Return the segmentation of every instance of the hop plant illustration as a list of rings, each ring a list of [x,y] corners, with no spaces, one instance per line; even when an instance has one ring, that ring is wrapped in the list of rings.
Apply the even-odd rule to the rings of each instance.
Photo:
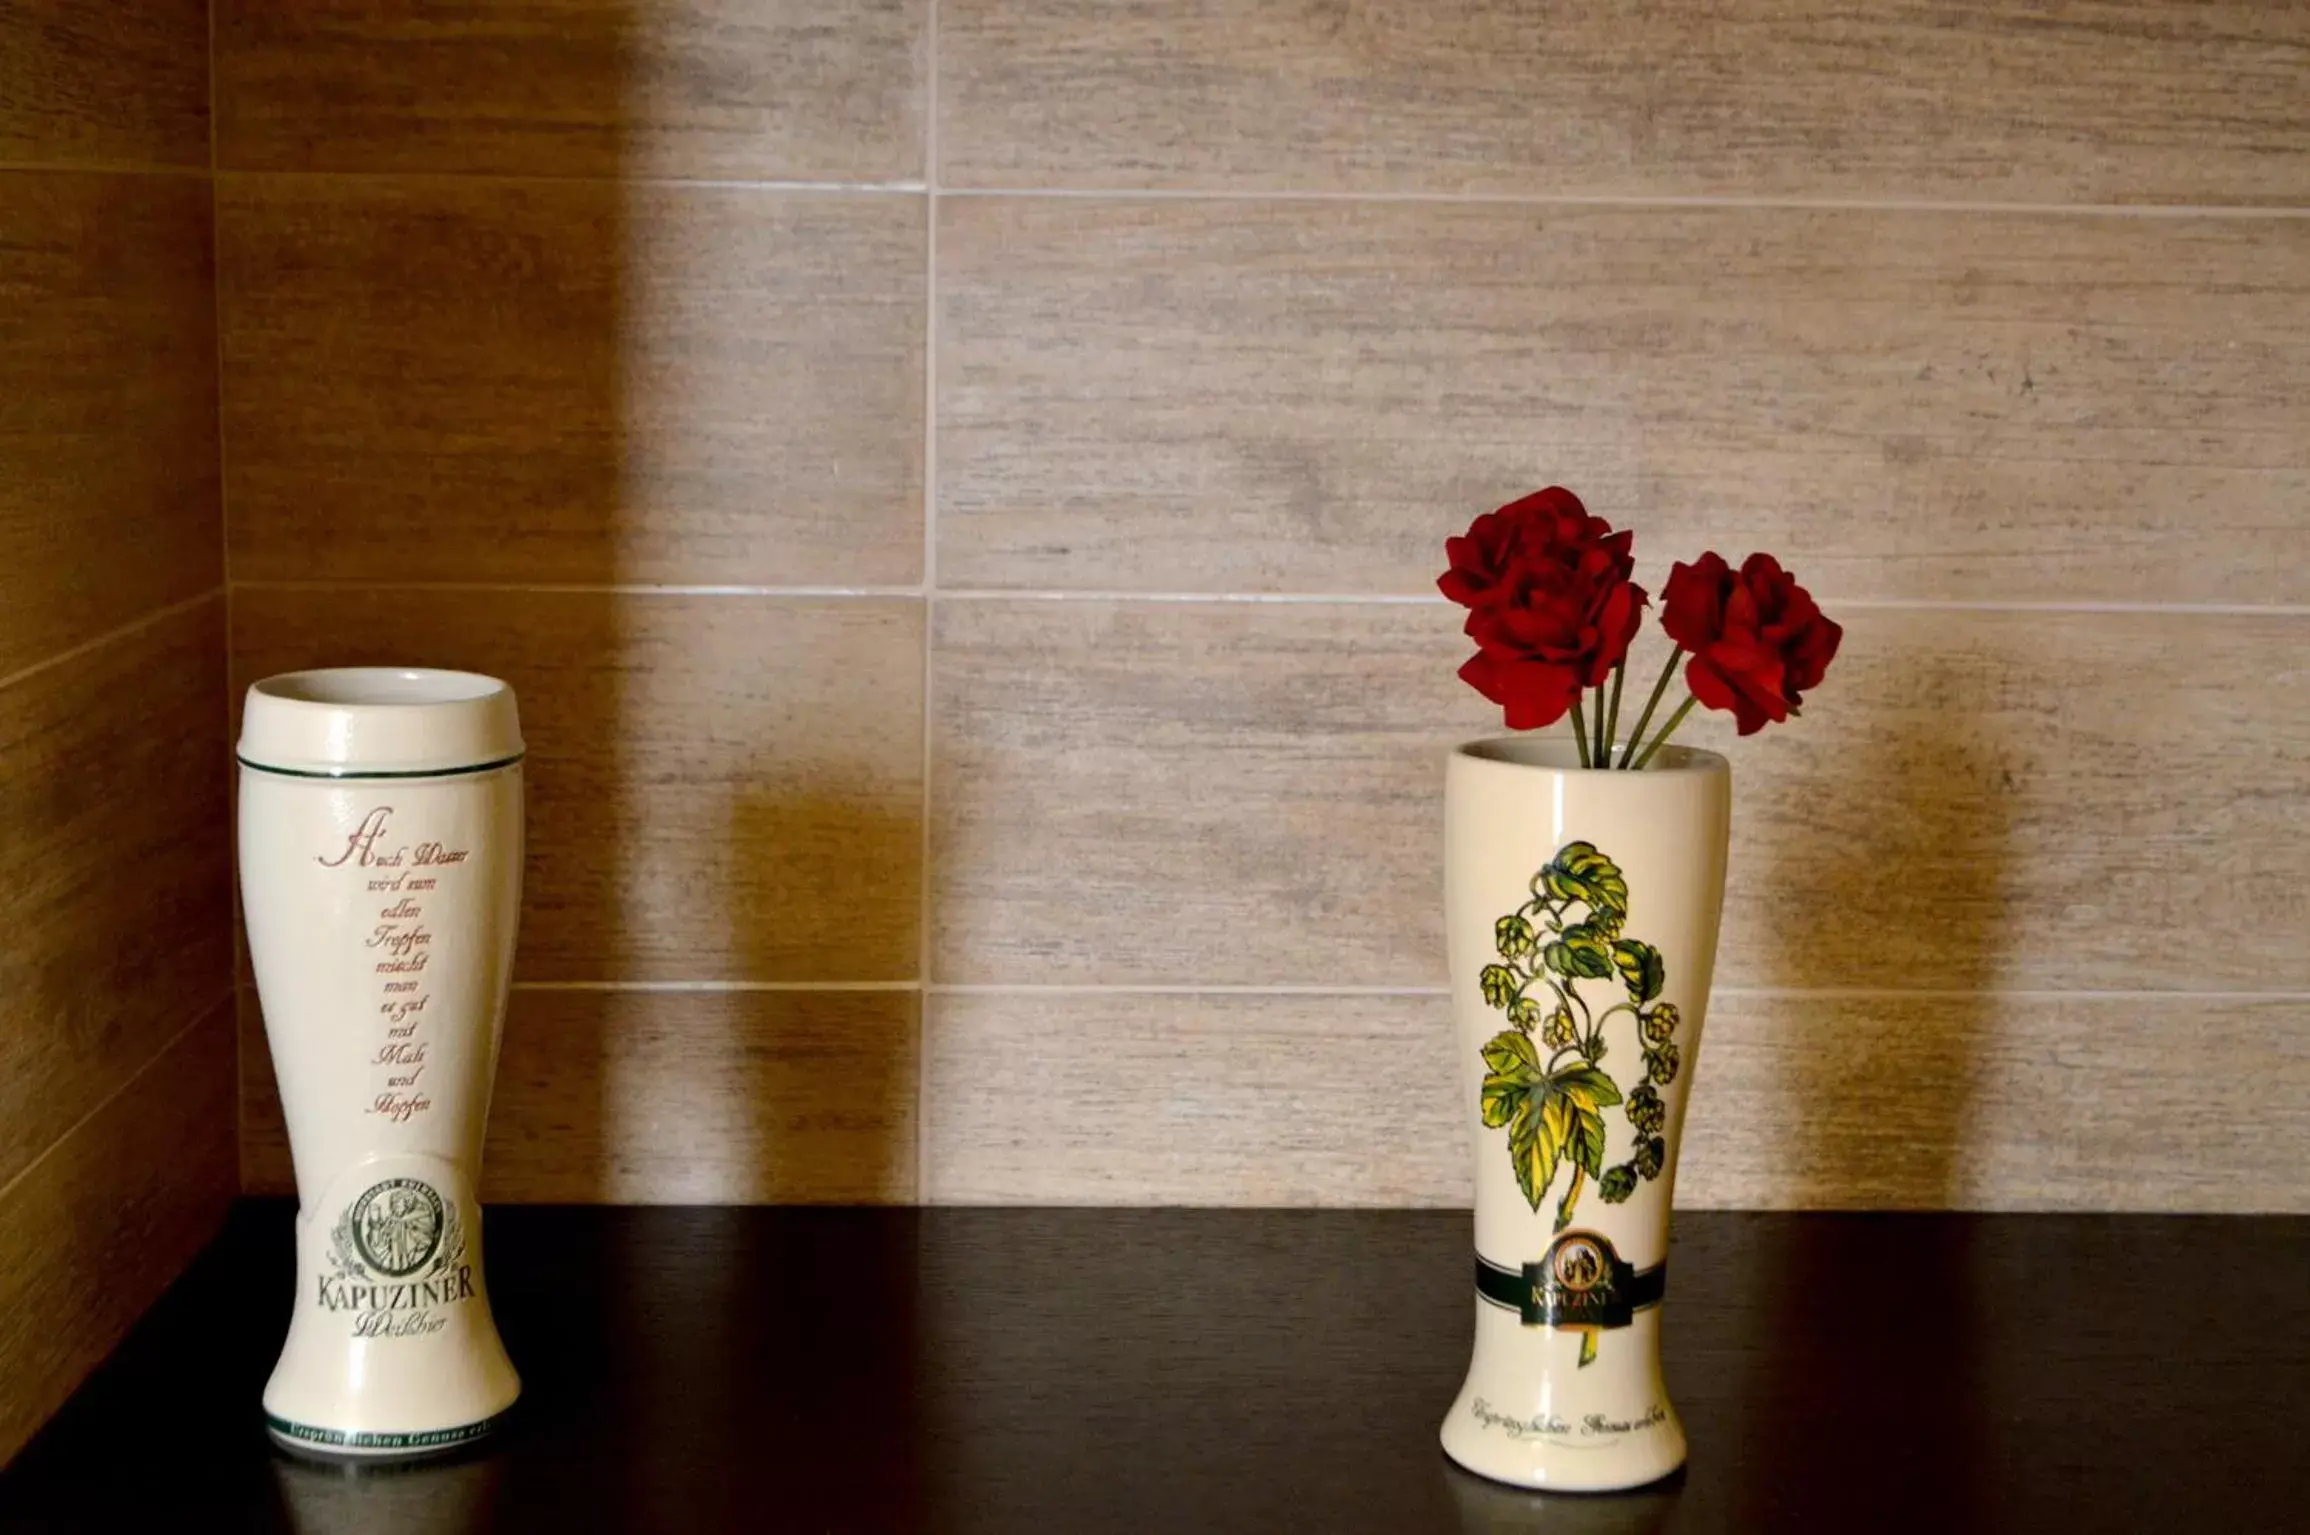
[[[1483,1124],[1504,1131],[1520,1189],[1536,1213],[1568,1169],[1569,1181],[1555,1209],[1554,1230],[1566,1228],[1590,1179],[1606,1203],[1625,1202],[1641,1183],[1658,1177],[1666,1163],[1666,1105],[1657,1089],[1673,1081],[1680,1063],[1674,1036],[1680,1021],[1676,1007],[1659,999],[1666,980],[1664,960],[1653,945],[1624,936],[1630,891],[1618,865],[1589,842],[1567,843],[1531,881],[1531,900],[1494,924],[1499,963],[1484,966],[1478,984],[1486,1005],[1503,1013],[1508,1027],[1483,1044]],[[1621,1013],[1632,1017],[1642,1052],[1644,1079],[1627,1095],[1601,1067],[1608,1054],[1605,1025]],[[1605,1113],[1618,1106],[1636,1136],[1631,1157],[1607,1168]],[[1593,1011],[1580,981],[1619,980],[1628,1000]]]

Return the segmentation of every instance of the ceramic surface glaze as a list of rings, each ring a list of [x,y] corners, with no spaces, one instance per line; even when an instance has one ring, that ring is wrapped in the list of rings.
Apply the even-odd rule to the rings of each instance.
[[[293,1154],[299,1198],[297,1292],[287,1342],[263,1399],[274,1436],[308,1452],[366,1457],[430,1454],[482,1436],[517,1397],[520,1384],[499,1340],[483,1275],[478,1175],[518,921],[523,849],[521,742],[512,690],[493,679],[452,672],[365,669],[288,674],[251,688],[241,734],[240,879],[249,945]]]
[[[1706,1009],[1725,875],[1731,777],[1722,757],[1667,749],[1643,772],[1578,769],[1571,744],[1509,737],[1460,747],[1447,769],[1447,925],[1456,1039],[1475,1154],[1475,1341],[1471,1369],[1441,1431],[1446,1453],[1473,1472],[1525,1487],[1599,1491],[1641,1485],[1671,1473],[1685,1460],[1685,1435],[1660,1376],[1659,1328],[1669,1279],[1667,1241],[1677,1151]]]

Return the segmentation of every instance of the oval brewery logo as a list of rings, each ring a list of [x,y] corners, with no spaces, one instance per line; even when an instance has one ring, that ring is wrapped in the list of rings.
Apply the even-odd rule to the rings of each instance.
[[[374,1185],[357,1199],[349,1215],[352,1234],[360,1259],[378,1275],[398,1279],[415,1273],[430,1261],[441,1244],[446,1222],[442,1201],[434,1189],[415,1179],[391,1179]]]
[[[1584,1233],[1568,1234],[1557,1244],[1550,1263],[1557,1286],[1574,1296],[1580,1296],[1608,1281],[1611,1276],[1611,1266],[1600,1241]]]

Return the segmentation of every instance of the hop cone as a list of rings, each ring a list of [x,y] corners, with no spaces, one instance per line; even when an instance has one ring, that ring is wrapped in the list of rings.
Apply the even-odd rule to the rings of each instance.
[[[1676,1045],[1672,1043],[1663,1043],[1645,1053],[1647,1073],[1652,1082],[1665,1086],[1673,1081],[1679,1068],[1680,1058]]]

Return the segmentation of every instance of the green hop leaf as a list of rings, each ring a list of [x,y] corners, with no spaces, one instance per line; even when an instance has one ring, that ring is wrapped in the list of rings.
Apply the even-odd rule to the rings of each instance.
[[[1643,1014],[1641,1028],[1643,1038],[1649,1043],[1657,1045],[1668,1042],[1680,1021],[1680,1015],[1673,1004],[1661,1003]]]
[[[1666,967],[1656,947],[1636,940],[1617,940],[1612,945],[1612,956],[1634,1002],[1641,1004],[1650,1002],[1658,996],[1664,983]]]
[[[1625,1202],[1637,1187],[1637,1178],[1631,1166],[1622,1165],[1611,1168],[1600,1180],[1600,1196],[1606,1203],[1615,1204]]]
[[[1571,1149],[1575,1160],[1594,1178],[1602,1178],[1606,1139],[1605,1127],[1600,1113],[1583,1109],[1575,1114]]]
[[[1567,978],[1603,978],[1612,974],[1612,964],[1608,950],[1585,928],[1567,929],[1564,940],[1550,942],[1543,951],[1544,962],[1549,970]],[[1574,934],[1582,935],[1580,941],[1574,941]]]
[[[1507,1009],[1509,1021],[1519,1029],[1528,1032],[1541,1021],[1541,1012],[1539,1002],[1529,997],[1519,997]]]
[[[1613,1080],[1604,1073],[1584,1064],[1567,1067],[1548,1076],[1543,1085],[1552,1093],[1567,1097],[1580,1107],[1593,1110],[1620,1104],[1623,1097]]]
[[[1518,1085],[1527,1085],[1540,1079],[1543,1074],[1540,1060],[1529,1038],[1524,1034],[1510,1030],[1494,1035],[1481,1049],[1481,1056],[1491,1074],[1510,1079]]]
[[[1553,1049],[1562,1049],[1572,1045],[1576,1036],[1576,1026],[1572,1014],[1566,1006],[1560,1004],[1549,1017],[1543,1030],[1543,1041]]]
[[[1480,1052],[1488,1071],[1482,1083],[1480,1102],[1483,1123],[1489,1128],[1507,1127],[1526,1106],[1531,1090],[1543,1075],[1540,1060],[1528,1037],[1515,1031],[1504,1031],[1485,1043]]]
[[[1496,924],[1496,944],[1502,957],[1513,960],[1530,954],[1535,946],[1535,934],[1530,922],[1519,914],[1501,917]]]
[[[1591,843],[1578,840],[1563,847],[1540,877],[1548,893],[1561,900],[1577,900],[1599,911],[1610,910],[1625,915],[1628,899],[1628,886],[1618,867]]]
[[[1648,1078],[1655,1083],[1665,1086],[1673,1082],[1680,1064],[1678,1049],[1674,1043],[1664,1043],[1644,1052]]]
[[[1554,1179],[1560,1155],[1560,1130],[1548,1114],[1535,1108],[1536,1097],[1527,1093],[1509,1125],[1509,1148],[1520,1189],[1533,1211],[1539,1209]]]
[[[1608,1049],[1607,1042],[1600,1032],[1587,1042],[1583,1054],[1590,1064],[1596,1064],[1605,1059]]]
[[[1483,997],[1489,1006],[1505,1009],[1515,997],[1519,987],[1516,975],[1508,967],[1500,965],[1487,965],[1481,971],[1479,980]]]
[[[1665,1157],[1665,1141],[1657,1136],[1650,1136],[1639,1142],[1630,1164],[1640,1176],[1648,1181],[1658,1177],[1663,1168]]]
[[[1628,1096],[1626,1103],[1626,1113],[1631,1123],[1638,1131],[1648,1135],[1657,1133],[1665,1123],[1665,1105],[1652,1084],[1647,1082],[1637,1086]]]
[[[1488,1128],[1497,1129],[1508,1125],[1524,1101],[1525,1091],[1522,1086],[1498,1077],[1486,1077],[1480,1099],[1482,1122]]]

